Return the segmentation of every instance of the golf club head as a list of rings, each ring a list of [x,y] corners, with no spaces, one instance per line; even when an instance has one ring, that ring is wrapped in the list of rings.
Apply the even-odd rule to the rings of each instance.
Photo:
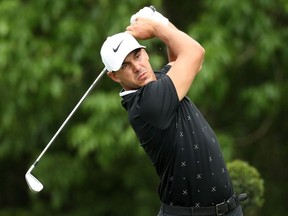
[[[31,191],[36,192],[40,192],[43,188],[42,182],[41,184],[30,172],[28,172],[25,174],[25,178],[28,185]]]

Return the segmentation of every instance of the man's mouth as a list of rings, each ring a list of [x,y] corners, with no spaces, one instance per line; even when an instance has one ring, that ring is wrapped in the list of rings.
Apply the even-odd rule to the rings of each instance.
[[[139,81],[143,81],[146,77],[147,72],[146,74],[146,72],[142,72],[138,75],[137,80]]]

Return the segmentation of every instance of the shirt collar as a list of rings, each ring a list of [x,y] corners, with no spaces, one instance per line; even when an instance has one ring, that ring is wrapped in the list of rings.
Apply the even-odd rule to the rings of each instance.
[[[129,94],[131,94],[137,91],[138,90],[130,90],[124,91],[126,90],[120,90],[122,91],[118,94],[122,97],[125,96]]]

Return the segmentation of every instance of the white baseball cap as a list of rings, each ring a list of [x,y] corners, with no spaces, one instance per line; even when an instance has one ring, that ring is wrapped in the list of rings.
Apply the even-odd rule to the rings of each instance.
[[[129,53],[136,49],[141,48],[147,48],[144,46],[140,45],[137,41],[132,35],[127,32],[122,32],[109,37],[106,40],[103,44],[100,52],[102,60],[108,72],[109,71],[118,71],[121,67],[122,63]]]

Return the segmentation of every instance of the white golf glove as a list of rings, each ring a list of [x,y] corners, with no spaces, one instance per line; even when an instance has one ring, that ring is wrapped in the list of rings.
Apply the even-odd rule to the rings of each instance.
[[[148,7],[145,7],[135,14],[131,16],[130,23],[133,24],[135,22],[138,17],[148,18],[153,19],[153,20],[161,23],[165,25],[167,25],[169,24],[169,20],[160,13],[156,11],[156,9],[152,6]]]

